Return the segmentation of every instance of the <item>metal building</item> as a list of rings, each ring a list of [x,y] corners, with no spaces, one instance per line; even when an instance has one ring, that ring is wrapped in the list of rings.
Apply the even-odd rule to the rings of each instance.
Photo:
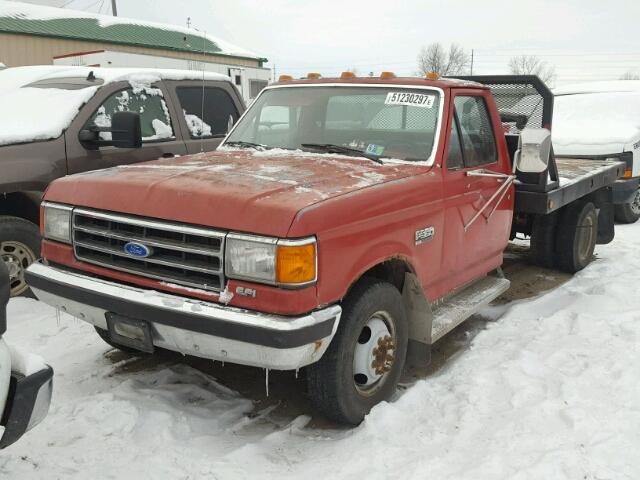
[[[119,67],[123,66],[169,68],[213,71],[231,76],[247,100],[253,98],[267,83],[270,78],[270,70],[264,67],[266,58],[196,30],[167,24],[163,24],[24,3],[0,0],[0,62],[9,67],[46,64],[99,65],[103,67]]]

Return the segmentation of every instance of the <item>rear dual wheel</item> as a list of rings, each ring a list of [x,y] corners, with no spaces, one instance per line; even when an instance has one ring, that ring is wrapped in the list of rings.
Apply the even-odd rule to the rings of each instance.
[[[535,263],[548,268],[556,267],[571,274],[583,269],[591,262],[597,241],[598,233],[598,216],[594,204],[590,202],[575,202],[564,207],[558,212],[536,217],[533,224],[531,243],[531,254]]]
[[[391,397],[395,391],[404,366],[408,339],[408,326],[401,294],[393,285],[374,279],[364,279],[354,287],[343,303],[343,313],[335,336],[321,360],[308,367],[307,376],[308,393],[317,410],[330,419],[340,423],[355,425],[360,423],[373,406]]]

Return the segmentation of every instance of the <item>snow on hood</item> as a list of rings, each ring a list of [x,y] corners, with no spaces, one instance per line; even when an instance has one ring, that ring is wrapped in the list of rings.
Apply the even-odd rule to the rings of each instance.
[[[640,91],[614,92],[580,93],[555,96],[553,122],[553,143],[555,152],[559,154],[604,154],[621,152],[626,144],[640,140]]]
[[[278,236],[285,236],[297,213],[307,207],[338,196],[424,172],[425,166],[380,165],[366,159],[304,152],[280,151],[257,152],[244,150],[240,151],[220,151],[116,167],[69,176],[55,181],[50,185],[45,198],[51,201],[104,210],[226,229]]]
[[[73,120],[83,105],[92,98],[100,87],[113,82],[127,81],[136,86],[148,86],[162,79],[174,80],[195,79],[202,79],[202,72],[181,70],[171,70],[116,68],[111,69],[87,67],[47,66],[30,66],[4,69],[0,72],[0,145],[52,139],[60,136]],[[70,77],[85,78],[92,71],[96,78],[104,82],[98,85],[75,90],[57,88],[37,88],[25,86],[40,80]],[[204,78],[208,80],[223,80],[230,81],[229,77],[220,74],[207,72]]]

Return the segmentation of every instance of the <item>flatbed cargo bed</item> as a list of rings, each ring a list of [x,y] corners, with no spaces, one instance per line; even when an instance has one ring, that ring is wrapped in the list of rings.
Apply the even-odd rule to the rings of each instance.
[[[516,213],[548,214],[580,198],[604,187],[610,186],[619,178],[623,176],[626,162],[610,160],[595,160],[576,158],[556,158],[555,162],[557,167],[559,180],[559,187],[547,192],[530,191],[520,187],[516,180],[516,202],[515,209]]]

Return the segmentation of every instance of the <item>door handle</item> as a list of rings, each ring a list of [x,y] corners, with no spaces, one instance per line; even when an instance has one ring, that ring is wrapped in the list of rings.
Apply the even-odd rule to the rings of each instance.
[[[162,158],[172,158],[176,155],[170,152],[167,152],[162,154]]]

